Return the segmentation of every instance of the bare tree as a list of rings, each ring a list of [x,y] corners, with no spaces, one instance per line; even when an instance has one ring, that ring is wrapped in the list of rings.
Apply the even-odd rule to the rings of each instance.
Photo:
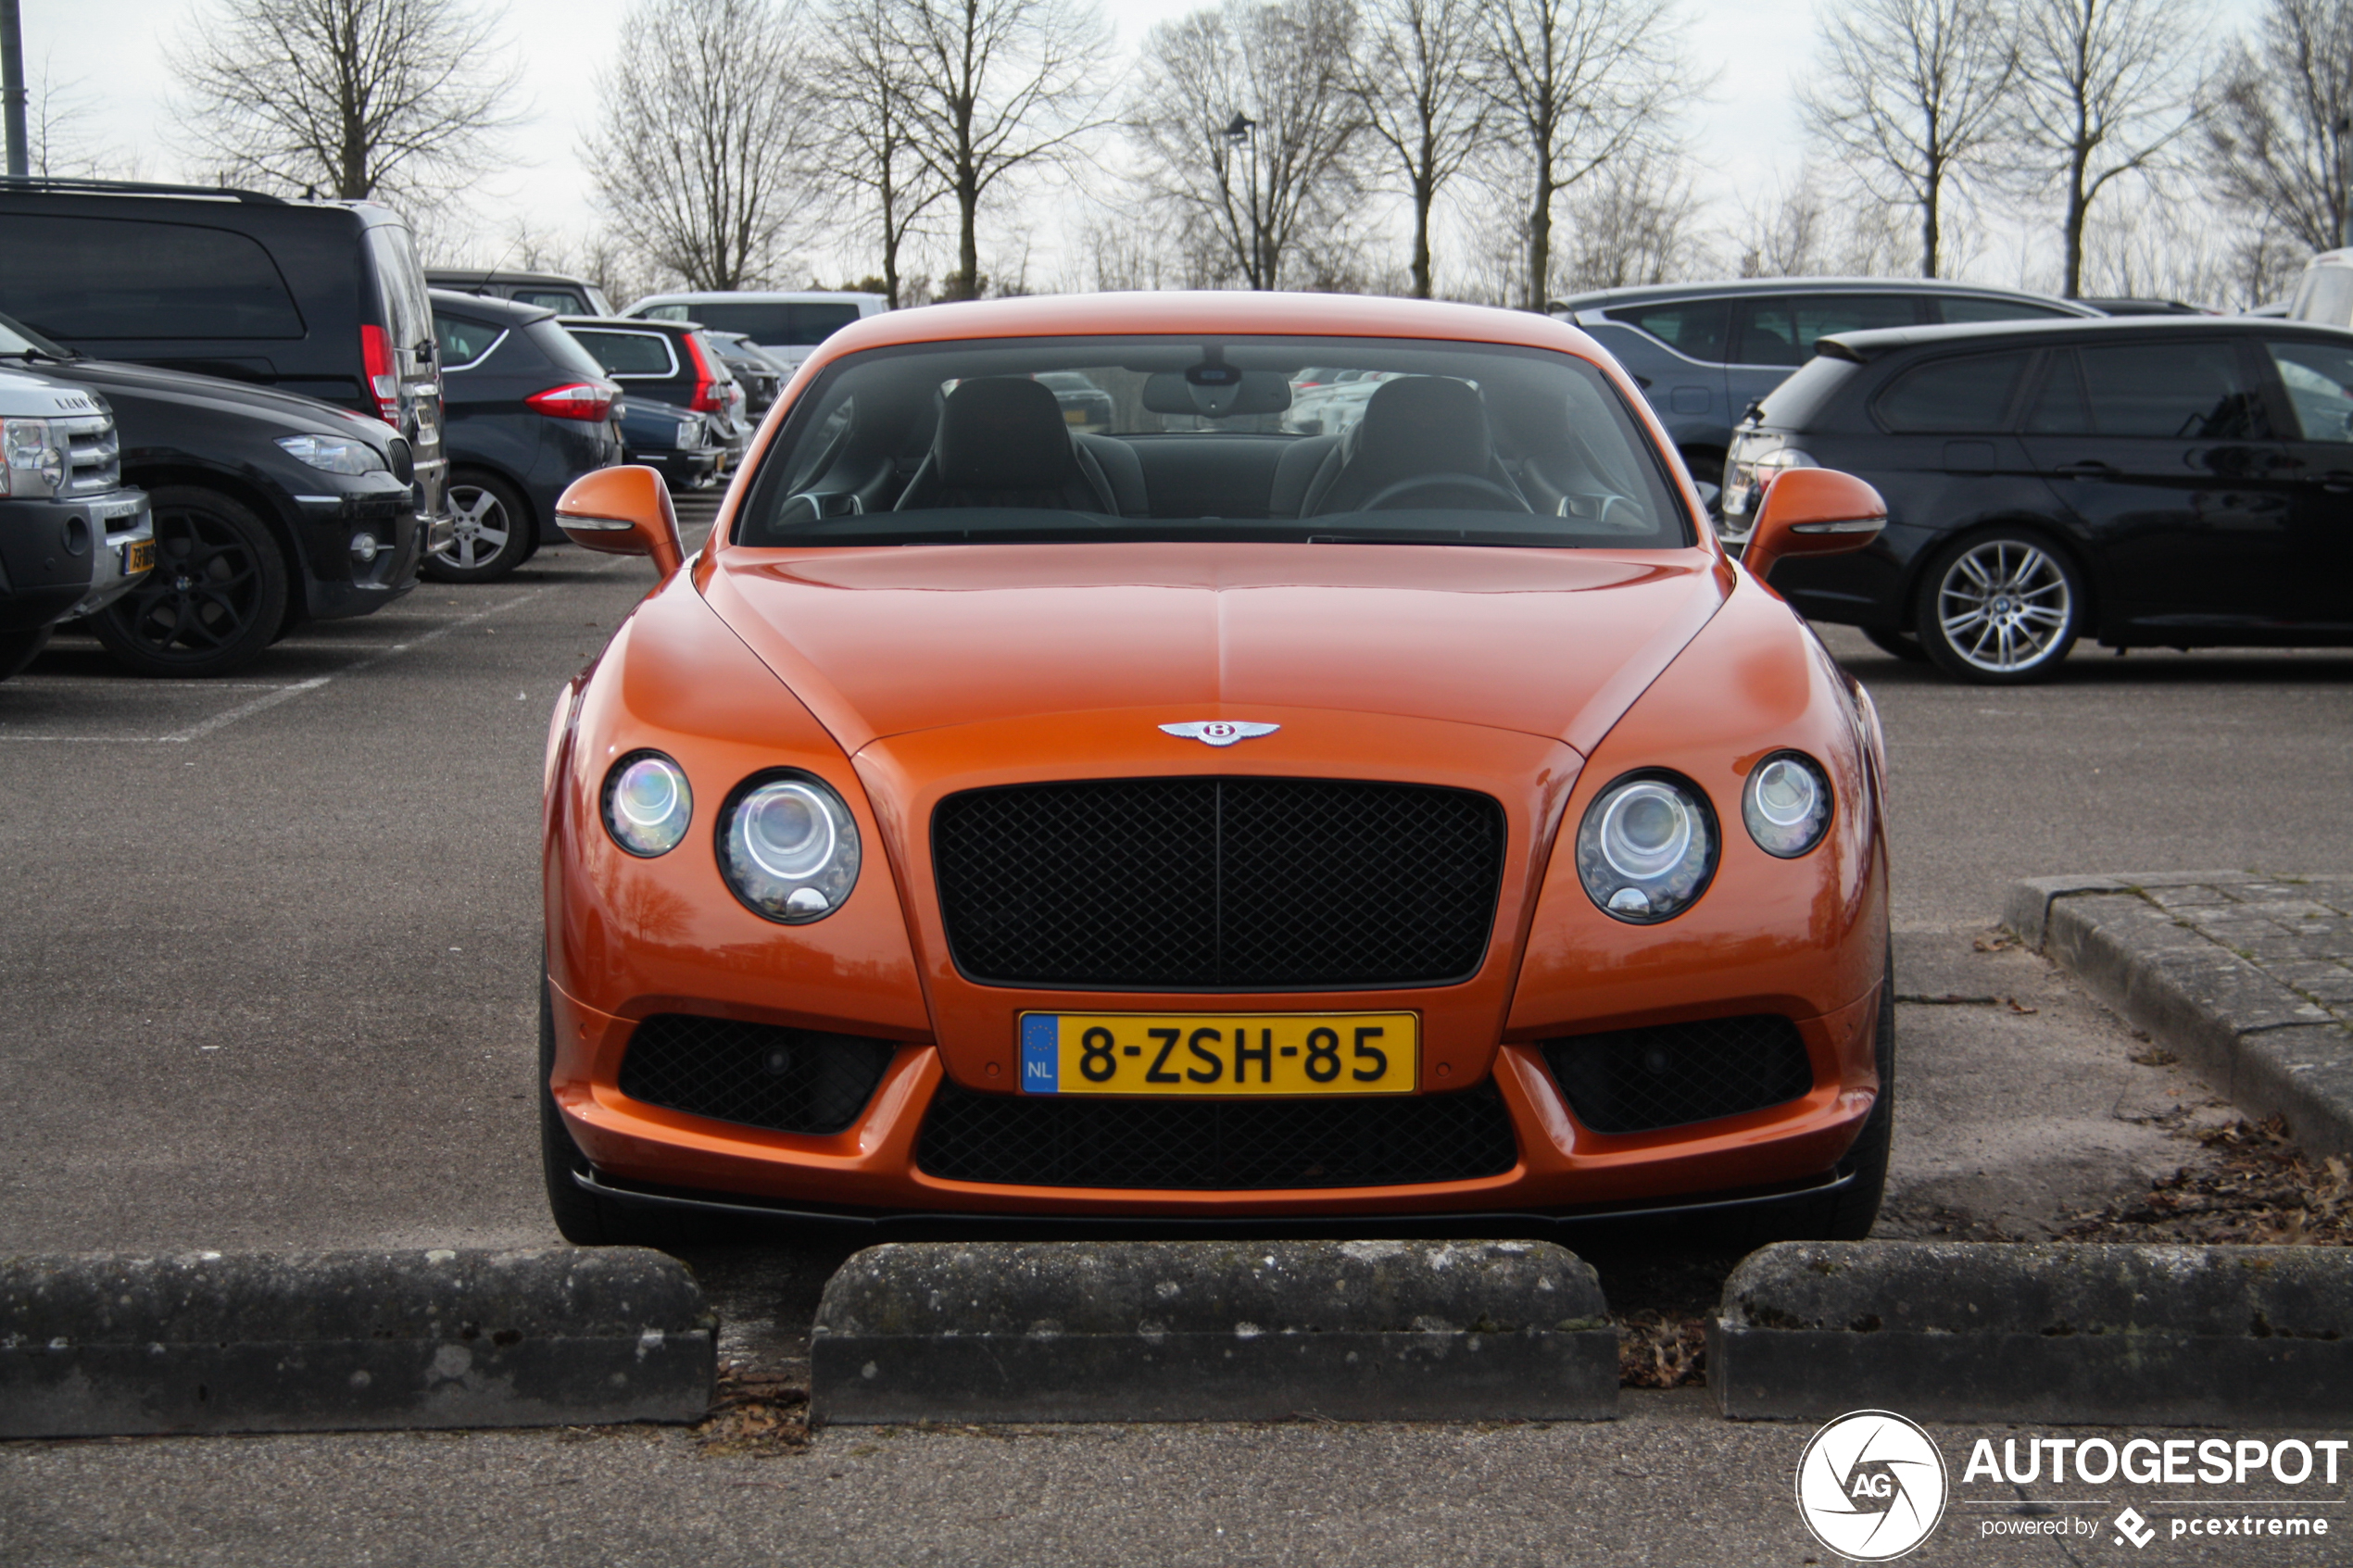
[[[2019,70],[2015,27],[1998,0],[1856,0],[1825,27],[1825,56],[1812,83],[1801,89],[1801,103],[1809,130],[1854,169],[1875,197],[1919,209],[1920,276],[1937,277],[1945,260],[1949,205],[1965,182],[1986,170],[2002,142],[2007,95]]]
[[[2234,42],[2203,95],[2197,117],[2202,132],[2201,161],[2217,194],[2255,219],[2259,226],[2315,250],[2342,245],[2347,232],[2345,133],[2336,130],[2353,114],[2353,0],[2269,0],[2252,39]]]
[[[1833,200],[1823,189],[1816,170],[1805,167],[1789,184],[1741,206],[1733,232],[1739,276],[1777,278],[1828,274],[1881,275],[1899,270],[1911,252],[1911,242],[1893,215],[1898,211],[1859,191],[1851,199]]]
[[[1480,8],[1483,74],[1498,118],[1499,145],[1526,200],[1524,307],[1541,311],[1549,301],[1554,198],[1595,169],[1657,136],[1674,96],[1698,90],[1681,58],[1681,32],[1668,0],[1485,0]]]
[[[834,49],[819,62],[814,78],[829,130],[820,161],[829,175],[858,191],[863,211],[854,227],[873,236],[880,247],[884,289],[893,309],[904,305],[901,257],[923,218],[948,192],[919,154],[913,136],[911,62],[896,25],[896,0],[842,0],[827,17]]]
[[[1346,0],[1229,0],[1154,28],[1145,43],[1128,122],[1154,201],[1176,213],[1188,230],[1213,235],[1238,279],[1250,289],[1274,289],[1302,242],[1330,243],[1349,225],[1348,203],[1359,189],[1352,156],[1364,123],[1353,87],[1353,8]]]
[[[621,238],[652,263],[694,289],[730,290],[774,279],[785,264],[783,242],[810,205],[805,165],[818,123],[799,69],[804,52],[799,13],[791,0],[638,0],[623,26],[623,56],[599,78],[602,122],[582,149],[599,201]]]
[[[982,292],[978,255],[978,215],[983,201],[1001,181],[1074,157],[1083,137],[1101,125],[1097,114],[1106,96],[1110,35],[1092,0],[892,0],[892,24],[906,64],[906,123],[910,147],[932,178],[942,185],[958,208],[958,270],[944,281],[945,298],[975,298]]]
[[[172,54],[184,95],[175,108],[195,141],[228,179],[357,198],[445,188],[492,165],[501,133],[515,125],[520,69],[501,37],[502,13],[452,0],[225,0],[219,9],[201,17]]]
[[[1642,150],[1615,160],[1569,194],[1569,239],[1560,268],[1566,290],[1573,292],[1667,282],[1706,273],[1711,262],[1708,247],[1699,236],[1698,217],[1704,206],[1687,161],[1674,153]]]
[[[1487,131],[1492,101],[1480,76],[1481,56],[1475,24],[1478,0],[1375,0],[1358,60],[1354,84],[1366,131],[1387,153],[1390,174],[1401,179],[1411,205],[1411,295],[1425,299],[1432,295],[1431,212],[1440,194],[1478,150]]]
[[[2158,169],[2188,128],[2193,82],[2189,72],[2186,15],[2175,0],[2023,0],[2017,102],[2019,136],[2032,171],[2058,182],[2061,194],[2062,295],[2073,298],[2082,292],[2086,223],[2094,200],[2117,179]]]

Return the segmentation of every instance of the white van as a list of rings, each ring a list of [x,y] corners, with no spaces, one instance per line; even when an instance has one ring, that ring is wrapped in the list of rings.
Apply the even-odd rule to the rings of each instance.
[[[630,306],[623,315],[651,320],[697,322],[714,331],[743,333],[766,353],[789,367],[798,367],[814,346],[841,328],[887,308],[887,299],[880,295],[841,292],[770,292],[740,291],[667,293],[648,296]]]
[[[2293,291],[2286,314],[2289,319],[2342,328],[2353,328],[2353,247],[2322,252],[2311,258]]]

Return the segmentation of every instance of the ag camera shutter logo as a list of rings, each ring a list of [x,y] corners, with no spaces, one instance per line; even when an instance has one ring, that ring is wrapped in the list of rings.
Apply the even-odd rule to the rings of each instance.
[[[1942,1456],[1925,1431],[1903,1416],[1881,1411],[1857,1411],[1833,1420],[1816,1432],[1802,1456],[1795,1480],[1799,1513],[1816,1538],[1834,1553],[1859,1562],[1885,1562],[1905,1555],[1925,1540],[1940,1522],[1947,1499],[1947,1477]]]

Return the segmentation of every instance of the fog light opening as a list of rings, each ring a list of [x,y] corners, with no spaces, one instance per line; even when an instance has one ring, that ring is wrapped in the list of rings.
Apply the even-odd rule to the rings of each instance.
[[[353,536],[349,548],[352,558],[362,564],[372,564],[384,547],[372,533],[363,532]]]

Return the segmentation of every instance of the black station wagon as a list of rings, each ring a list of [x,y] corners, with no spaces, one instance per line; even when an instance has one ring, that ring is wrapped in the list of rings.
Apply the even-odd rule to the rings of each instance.
[[[2108,320],[1909,328],[1831,335],[1734,435],[1724,498],[1728,538],[1745,534],[1763,486],[1790,467],[1820,466],[1853,472],[1877,486],[1888,503],[1889,525],[1869,548],[1852,555],[1784,560],[1772,583],[1812,620],[1857,625],[1881,647],[1975,683],[2016,683],[2048,677],[2080,635],[2110,646],[2353,646],[2353,332],[2249,318],[2139,317]]]

